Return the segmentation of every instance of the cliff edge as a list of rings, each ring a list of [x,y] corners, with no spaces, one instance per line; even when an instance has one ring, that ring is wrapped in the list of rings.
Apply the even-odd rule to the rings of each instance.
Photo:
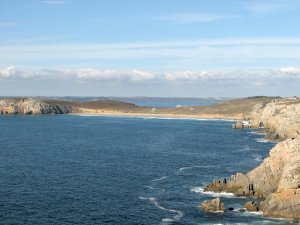
[[[269,131],[268,137],[274,138],[281,141],[271,150],[268,157],[257,167],[246,174],[239,173],[232,175],[229,182],[223,182],[215,181],[205,187],[205,191],[211,191],[220,192],[222,191],[231,192],[239,196],[253,196],[257,197],[261,200],[259,208],[265,216],[291,218],[289,219],[300,220],[300,134],[300,102],[298,99],[288,100],[281,100],[273,101],[264,105],[258,103],[247,116],[251,121],[254,126],[264,125]]]
[[[32,115],[41,114],[64,114],[72,112],[74,110],[73,107],[66,104],[58,104],[54,102],[49,102],[38,99],[26,98],[15,98],[11,99],[1,99],[0,102],[0,110],[1,114],[24,114],[29,115],[34,114]]]

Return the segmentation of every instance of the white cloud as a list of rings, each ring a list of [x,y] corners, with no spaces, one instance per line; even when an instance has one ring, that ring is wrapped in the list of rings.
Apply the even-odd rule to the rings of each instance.
[[[139,70],[135,69],[127,71],[109,70],[103,70],[92,68],[67,69],[47,69],[35,70],[17,69],[13,66],[8,66],[0,69],[0,78],[9,79],[13,79],[17,78],[22,79],[33,79],[31,78],[40,79],[49,79],[54,80],[52,79],[62,80],[60,79],[69,80],[84,80],[91,81],[93,80],[110,81],[139,82],[150,81],[158,78],[157,74],[147,71]]]
[[[3,77],[1,78],[6,78],[13,77],[15,74],[15,67],[13,66],[8,66],[2,69],[0,69],[0,78]]]
[[[223,82],[248,83],[257,86],[262,86],[272,80],[280,80],[291,79],[285,74],[300,75],[300,69],[293,67],[255,71],[250,72],[248,71],[241,71],[235,70],[223,72],[217,71],[185,71],[154,73],[150,71],[140,70],[135,69],[126,71],[112,70],[103,70],[95,68],[64,69],[52,69],[34,70],[16,69],[13,65],[0,69],[0,78],[5,79],[18,79],[23,80],[29,79],[54,80],[61,80],[72,81],[81,80],[93,82],[94,81],[116,82],[146,83],[150,82],[163,83],[170,83],[174,82],[178,83],[183,82]]]
[[[192,23],[203,22],[208,22],[226,19],[236,18],[240,18],[242,16],[238,15],[225,15],[221,14],[203,13],[183,13],[179,14],[173,14],[159,17],[153,18],[156,20],[164,21],[168,21],[177,23],[182,24]]]
[[[44,69],[38,70],[17,68],[11,66],[0,68],[0,92],[4,95],[82,95],[90,96],[93,95],[98,96],[102,95],[119,96],[216,96],[235,96],[268,95],[296,95],[299,88],[300,76],[290,75],[291,73],[295,74],[299,70],[289,69],[271,69],[252,71],[241,70],[221,71],[183,71],[155,72],[144,70],[103,70],[95,68],[61,69]]]
[[[148,71],[145,71],[137,70],[136,69],[131,72],[131,76],[130,76],[132,81],[137,81],[135,82],[142,81],[146,81],[151,80],[155,78],[154,74]]]
[[[101,70],[93,68],[82,68],[84,69],[70,70],[65,70],[53,71],[55,75],[57,72],[62,74],[64,78],[72,78],[88,80],[92,80],[121,81],[125,81],[138,82],[147,81],[151,80],[155,78],[153,73],[147,71],[137,70],[136,69],[128,71],[108,70]]]
[[[213,72],[204,71],[196,72],[188,71],[185,71],[181,72],[174,72],[164,73],[164,79],[168,81],[194,81],[202,79],[212,78],[217,75],[217,74]]]
[[[300,77],[300,68],[292,67],[282,67],[284,68],[280,68],[279,71],[281,74],[290,75],[295,75]]]

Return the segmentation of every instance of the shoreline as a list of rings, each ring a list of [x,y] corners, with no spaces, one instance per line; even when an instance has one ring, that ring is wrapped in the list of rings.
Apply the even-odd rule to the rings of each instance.
[[[257,128],[262,123],[268,129],[264,135],[265,139],[275,142],[275,146],[269,150],[269,155],[256,167],[246,173],[237,173],[233,175],[227,181],[216,180],[206,185],[204,191],[218,193],[223,192],[232,193],[236,196],[254,197],[255,201],[258,205],[259,210],[263,212],[263,216],[276,219],[284,219],[293,222],[300,222],[300,169],[299,165],[300,157],[299,150],[300,142],[300,115],[298,114],[300,107],[300,101],[293,102],[273,101],[265,105],[258,105],[249,113],[248,118],[253,125],[253,128]]]
[[[136,118],[157,119],[173,119],[190,120],[194,120],[213,121],[223,121],[234,122],[239,120],[241,118],[228,118],[220,116],[198,115],[175,114],[158,114],[138,113],[131,113],[113,112],[115,113],[109,112],[106,112],[102,113],[70,113],[65,115],[69,115],[75,116],[98,117],[109,117],[130,118]]]

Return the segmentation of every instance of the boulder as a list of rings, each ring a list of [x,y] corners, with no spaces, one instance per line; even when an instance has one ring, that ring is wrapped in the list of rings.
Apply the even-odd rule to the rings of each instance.
[[[211,212],[225,212],[225,208],[224,203],[219,199],[221,198],[217,198],[210,200],[206,200],[202,202],[201,207],[204,211]]]
[[[245,207],[247,211],[258,211],[259,209],[257,203],[253,202],[254,201],[250,201],[248,202],[244,205],[244,209]]]

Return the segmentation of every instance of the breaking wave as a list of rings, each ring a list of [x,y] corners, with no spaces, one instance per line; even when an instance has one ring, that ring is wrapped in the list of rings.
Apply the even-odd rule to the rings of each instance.
[[[198,193],[206,195],[209,195],[214,197],[218,197],[233,198],[243,198],[245,197],[240,197],[236,196],[232,193],[222,192],[218,193],[210,191],[204,191],[204,188],[202,187],[193,187],[189,190],[192,192]]]

